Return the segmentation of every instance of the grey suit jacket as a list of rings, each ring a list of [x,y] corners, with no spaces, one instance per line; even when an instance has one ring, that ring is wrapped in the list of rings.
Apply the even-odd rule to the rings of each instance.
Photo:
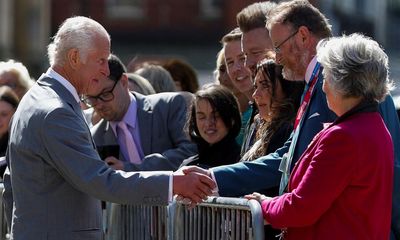
[[[57,240],[86,239],[103,240],[101,208],[99,199],[107,201],[128,204],[143,203],[168,204],[168,189],[171,172],[131,172],[115,171],[110,168],[99,158],[88,127],[84,119],[79,105],[68,90],[54,79],[43,76],[28,92],[22,100],[14,116],[11,126],[10,143],[7,155],[7,160],[10,167],[10,176],[6,177],[4,199],[7,203],[6,208],[12,206],[11,201],[13,196],[14,202],[11,231],[15,240],[27,240],[52,239]]]
[[[180,93],[162,93],[145,96],[137,93],[133,93],[137,101],[137,113],[142,149],[145,156],[141,164],[133,164],[125,160],[121,153],[119,159],[124,161],[125,171],[134,171],[141,170],[145,171],[156,170],[174,170],[178,169],[184,159],[197,154],[197,145],[191,142],[184,130],[186,122],[188,105],[185,97]],[[102,120],[91,128],[92,135],[95,142],[98,147],[102,147],[108,145],[117,145],[117,139],[108,121]]]

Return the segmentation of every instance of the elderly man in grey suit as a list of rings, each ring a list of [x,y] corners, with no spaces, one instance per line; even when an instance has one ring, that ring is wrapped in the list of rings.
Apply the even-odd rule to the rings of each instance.
[[[83,100],[88,106],[93,107],[97,114],[103,119],[91,128],[92,135],[97,147],[102,150],[108,146],[116,145],[120,147],[120,151],[119,156],[106,156],[105,161],[115,169],[128,171],[149,170],[176,170],[181,164],[183,160],[197,153],[197,145],[191,142],[188,135],[184,131],[187,115],[188,106],[182,93],[162,93],[144,96],[135,92],[130,92],[128,86],[128,80],[125,67],[118,57],[114,55],[110,55],[108,61],[110,72],[109,79],[107,83],[109,91],[97,96],[88,96]],[[126,124],[128,130],[126,133],[130,139],[126,140],[125,132],[120,128],[121,124]],[[134,150],[134,153],[128,151]]]
[[[11,131],[8,151],[6,156],[11,175],[5,177],[5,191],[3,195],[7,208],[13,207],[11,231],[13,240],[37,240],[41,239],[54,240],[88,239],[103,240],[101,208],[100,199],[117,203],[167,204],[173,194],[181,194],[189,196],[193,201],[200,202],[204,195],[211,193],[210,187],[214,185],[211,179],[203,175],[184,175],[179,172],[160,171],[156,172],[130,172],[116,171],[109,167],[100,159],[79,105],[79,95],[97,95],[106,89],[104,81],[109,74],[107,59],[110,53],[110,38],[106,30],[97,22],[85,17],[74,17],[66,20],[60,27],[53,41],[47,48],[51,67],[26,94],[20,103],[10,127]]]

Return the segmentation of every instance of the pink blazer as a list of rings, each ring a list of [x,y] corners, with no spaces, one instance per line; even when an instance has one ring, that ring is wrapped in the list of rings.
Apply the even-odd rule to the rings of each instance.
[[[353,240],[378,239],[388,239],[390,230],[393,171],[393,146],[390,135],[378,112],[363,112],[352,115],[340,122],[331,125],[317,134],[293,169],[288,188],[288,193],[263,202],[262,206],[264,218],[276,228],[288,228],[284,239],[322,239],[326,240],[349,239]]]

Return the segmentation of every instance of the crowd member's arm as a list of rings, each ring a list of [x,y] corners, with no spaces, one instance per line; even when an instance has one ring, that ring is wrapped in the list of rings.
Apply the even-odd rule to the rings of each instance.
[[[250,162],[241,162],[234,164],[215,167],[210,169],[206,172],[196,167],[190,167],[184,172],[195,171],[202,172],[214,177],[216,181],[219,196],[232,197],[242,196],[253,192],[257,192],[279,186],[280,182],[281,174],[279,167],[283,155],[288,152],[291,141],[291,136],[283,147],[282,147],[275,152]]]

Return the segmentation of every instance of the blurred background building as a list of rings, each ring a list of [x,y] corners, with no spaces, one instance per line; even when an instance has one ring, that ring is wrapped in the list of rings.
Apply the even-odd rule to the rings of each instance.
[[[46,49],[52,35],[57,31],[57,27],[67,18],[74,15],[82,15],[91,17],[101,23],[110,33],[112,40],[112,51],[119,55],[126,65],[133,59],[164,59],[172,57],[177,57],[185,60],[194,66],[199,76],[201,83],[211,81],[216,55],[220,47],[219,41],[223,35],[236,26],[235,15],[244,7],[256,1],[252,0],[29,0],[0,0],[0,60],[6,60],[13,57],[27,65],[33,77],[37,78],[48,67]],[[334,34],[358,32],[362,32],[374,38],[383,45],[389,54],[393,79],[400,79],[400,46],[397,42],[400,38],[400,31],[397,26],[400,22],[400,0],[313,0],[312,3],[326,14],[334,27]],[[400,94],[400,90],[396,90],[395,94]]]

